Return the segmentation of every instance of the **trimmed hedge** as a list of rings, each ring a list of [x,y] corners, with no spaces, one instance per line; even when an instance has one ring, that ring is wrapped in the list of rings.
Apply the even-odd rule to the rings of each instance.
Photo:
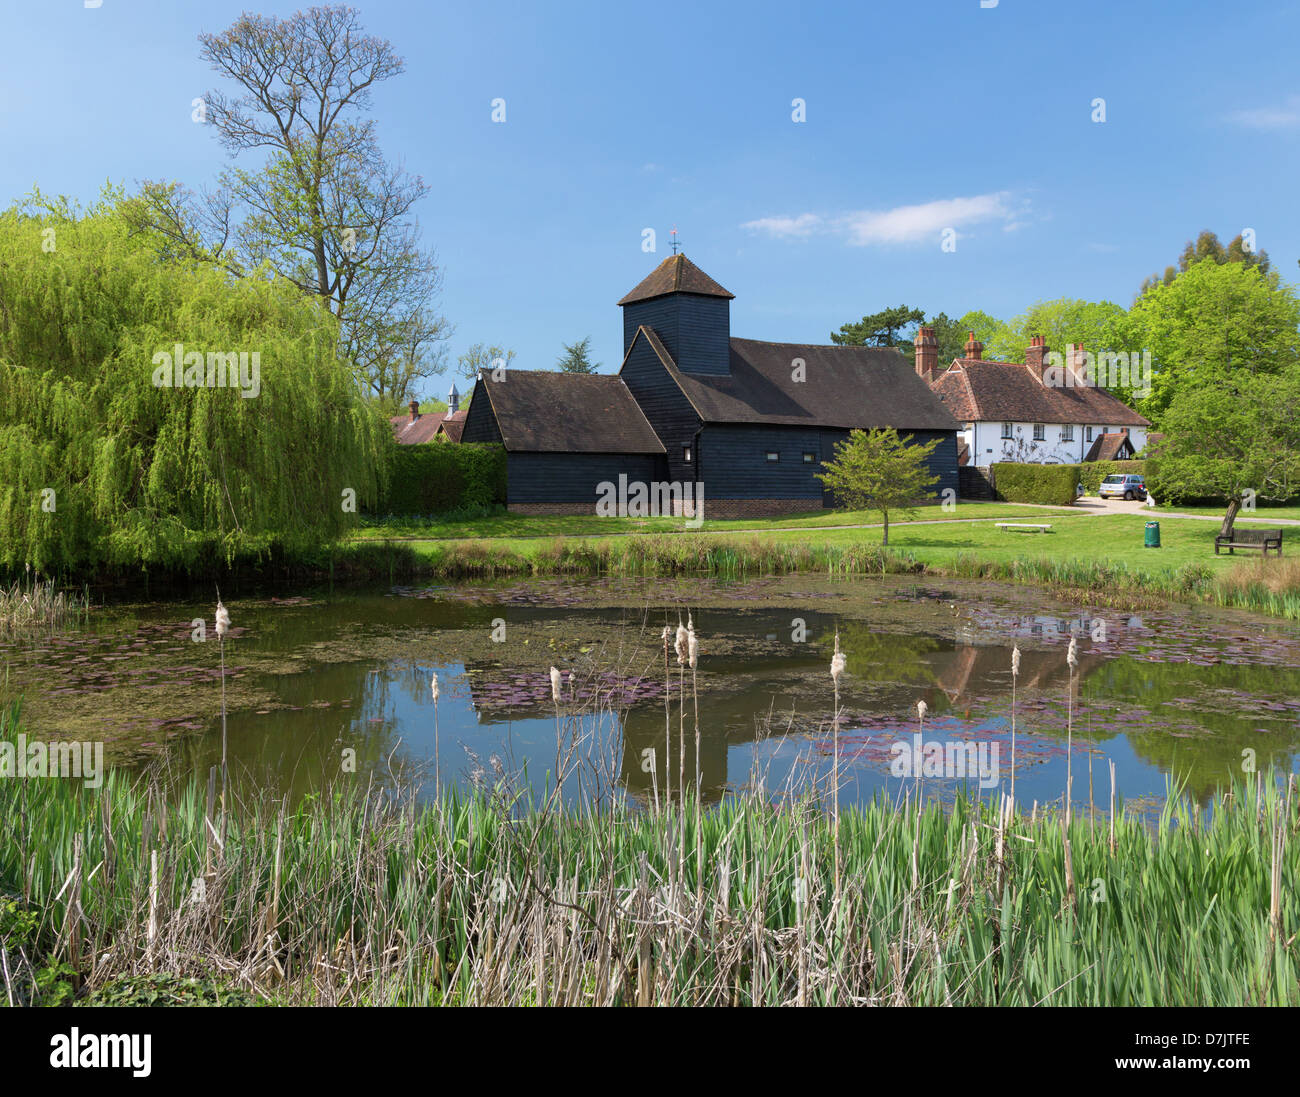
[[[1107,476],[1114,474],[1133,474],[1146,476],[1147,461],[1143,460],[1122,460],[1089,462],[1074,466],[1078,471],[1079,482],[1083,484],[1086,494],[1096,495],[1102,480]]]
[[[1041,504],[1059,506],[1072,505],[1076,498],[1076,487],[1079,481],[1078,466],[1029,464],[1010,462],[1000,462],[992,465],[993,479],[998,498],[1008,502]]]
[[[496,444],[432,443],[405,445],[395,443],[390,462],[387,488],[373,513],[398,515],[407,514],[430,515],[471,508],[484,508],[506,504],[507,462],[505,448]]]

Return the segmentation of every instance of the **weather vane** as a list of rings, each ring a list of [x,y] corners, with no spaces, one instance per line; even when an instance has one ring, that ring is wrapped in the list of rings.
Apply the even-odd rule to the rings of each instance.
[[[672,251],[675,256],[678,253],[679,243],[677,239],[677,227],[674,225],[671,231],[671,237]]]

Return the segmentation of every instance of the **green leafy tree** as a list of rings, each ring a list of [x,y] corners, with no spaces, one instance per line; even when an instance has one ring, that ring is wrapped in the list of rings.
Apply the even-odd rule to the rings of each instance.
[[[838,333],[831,333],[830,338],[834,344],[846,346],[895,347],[911,358],[913,354],[913,341],[908,335],[924,318],[925,314],[923,310],[901,305],[877,313],[864,316],[859,322],[843,324]]]
[[[912,435],[900,436],[896,430],[887,428],[873,431],[853,430],[848,439],[836,445],[834,457],[817,476],[837,497],[842,507],[851,510],[873,510],[881,513],[883,524],[882,544],[888,545],[889,519],[891,511],[901,510],[910,515],[918,502],[936,496],[931,489],[941,478],[930,474],[927,461],[939,443],[939,438],[924,444],[913,444]]]
[[[1140,299],[1129,312],[1127,323],[1129,346],[1151,350],[1153,365],[1152,393],[1141,408],[1167,434],[1163,416],[1177,394],[1189,386],[1222,385],[1237,374],[1278,374],[1300,360],[1300,302],[1293,289],[1255,267],[1234,263],[1198,262],[1171,282],[1154,288]]]
[[[368,113],[373,89],[403,72],[404,64],[389,42],[366,34],[353,7],[335,5],[310,8],[282,18],[245,13],[223,32],[200,34],[200,56],[234,91],[213,90],[204,97],[206,119],[232,157],[261,157],[250,166],[235,163],[222,174],[217,189],[199,194],[172,182],[148,182],[133,207],[138,224],[152,229],[163,255],[203,259],[239,276],[256,277],[264,265],[319,301],[339,319],[340,353],[359,367],[373,395],[402,404],[424,379],[443,370],[450,327],[434,308],[442,287],[442,274],[431,252],[422,247],[414,209],[428,191],[423,181],[386,161]]]
[[[1198,262],[1209,260],[1217,264],[1235,263],[1258,269],[1261,274],[1266,276],[1271,273],[1271,264],[1267,252],[1250,248],[1240,233],[1225,247],[1215,233],[1207,229],[1200,232],[1195,240],[1186,244],[1176,266],[1172,265],[1166,267],[1163,275],[1152,275],[1143,281],[1138,293],[1139,299],[1157,286],[1171,284],[1180,273],[1184,273]]]
[[[1024,312],[1007,323],[996,327],[990,339],[985,340],[985,358],[1002,361],[1023,362],[1032,336],[1043,335],[1049,348],[1064,354],[1071,345],[1080,343],[1093,354],[1124,349],[1124,327],[1125,309],[1109,301],[1093,302],[1068,297],[1037,302]]]
[[[590,359],[590,349],[591,337],[589,336],[573,344],[565,344],[563,354],[556,364],[562,372],[589,374],[596,373],[600,367],[599,364],[593,364]]]
[[[480,372],[490,372],[498,367],[507,368],[516,356],[513,350],[497,345],[487,345],[476,342],[466,352],[458,356],[457,370],[461,376],[471,380],[476,379]]]
[[[1155,447],[1151,463],[1152,490],[1162,502],[1176,502],[1185,497],[1226,496],[1227,506],[1220,533],[1229,535],[1248,491],[1259,497],[1281,499],[1292,497],[1300,486],[1300,368],[1293,367],[1280,374],[1255,373],[1243,370],[1223,377],[1215,385],[1186,385],[1172,400],[1163,419],[1164,437]]]
[[[121,191],[110,191],[84,215],[68,202],[34,195],[27,205],[0,214],[0,568],[55,571],[108,566],[207,567],[242,556],[313,551],[355,525],[357,509],[378,497],[391,444],[389,426],[363,394],[355,369],[338,357],[338,319],[281,278],[233,279],[213,264],[159,260],[158,242],[124,215]],[[185,368],[182,385],[168,384],[177,358]],[[237,381],[230,359],[240,362]]]

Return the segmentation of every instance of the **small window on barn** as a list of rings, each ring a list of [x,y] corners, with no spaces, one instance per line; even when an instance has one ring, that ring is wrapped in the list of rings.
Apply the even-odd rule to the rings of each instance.
[[[1004,439],[1011,439],[1013,436],[1013,424],[1009,422],[1003,422],[1001,436]]]
[[[685,446],[683,449],[683,459],[684,463],[689,464],[692,462],[692,451],[690,446]]]
[[[768,462],[775,462],[779,461],[779,451],[766,451],[765,457]]]
[[[816,463],[816,456],[813,452],[807,451],[803,451],[803,463]]]
[[[1045,424],[1034,424],[1033,431],[1033,437],[1035,441],[1040,441],[1045,440]]]

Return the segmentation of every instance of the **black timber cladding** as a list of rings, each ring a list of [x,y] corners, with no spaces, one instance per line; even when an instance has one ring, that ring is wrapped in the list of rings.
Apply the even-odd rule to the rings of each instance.
[[[683,459],[686,446],[697,447],[701,421],[662,361],[661,354],[666,353],[661,343],[656,350],[656,337],[643,330],[634,334],[631,350],[626,357],[619,374],[646,416],[666,450],[668,480],[687,483],[695,478],[698,457],[693,451],[690,465]]]

